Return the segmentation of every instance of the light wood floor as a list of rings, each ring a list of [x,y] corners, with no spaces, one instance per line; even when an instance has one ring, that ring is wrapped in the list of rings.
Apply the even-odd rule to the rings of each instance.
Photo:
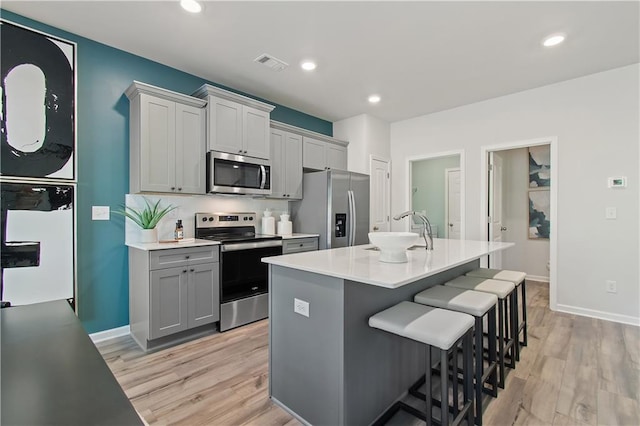
[[[547,284],[528,282],[529,345],[521,351],[521,360],[507,376],[506,389],[501,391],[498,398],[489,401],[484,417],[484,425],[640,425],[640,328],[549,311]],[[146,355],[129,336],[97,344],[98,348],[136,409],[149,424],[215,425],[296,425],[300,423],[268,400],[268,328],[265,320],[229,332],[213,335]],[[393,424],[421,424],[399,416],[391,420]]]

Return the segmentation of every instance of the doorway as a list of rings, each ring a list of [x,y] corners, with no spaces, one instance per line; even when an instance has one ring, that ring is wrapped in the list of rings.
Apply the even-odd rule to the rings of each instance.
[[[449,168],[445,169],[445,227],[444,229],[445,233],[444,238],[451,239],[460,239],[461,219],[461,196],[460,192],[461,186],[461,172],[459,167],[455,168]]]
[[[558,171],[557,156],[557,137],[521,141],[486,147],[482,147],[482,196],[484,231],[485,240],[513,242],[516,246],[489,256],[488,266],[492,268],[519,270],[527,273],[527,279],[549,282],[550,308],[555,311],[556,306],[557,204]]]
[[[390,160],[370,155],[370,231],[390,231]]]
[[[409,192],[407,209],[423,213],[428,217],[432,227],[433,238],[464,239],[464,230],[465,226],[464,213],[464,151],[451,151],[420,157],[408,158],[408,184]],[[423,230],[421,222],[409,221],[408,228],[413,232],[419,233]],[[400,212],[392,212],[396,214]]]

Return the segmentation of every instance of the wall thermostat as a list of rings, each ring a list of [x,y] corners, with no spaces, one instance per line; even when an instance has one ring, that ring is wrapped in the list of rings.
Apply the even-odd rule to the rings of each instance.
[[[611,188],[626,188],[627,186],[627,178],[622,176],[617,176],[619,177],[609,177],[608,180],[608,187]]]

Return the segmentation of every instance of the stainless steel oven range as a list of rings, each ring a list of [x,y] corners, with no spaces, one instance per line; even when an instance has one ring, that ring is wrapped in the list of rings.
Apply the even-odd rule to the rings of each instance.
[[[282,254],[282,240],[280,236],[255,234],[256,215],[252,213],[195,213],[195,238],[219,241],[221,255],[220,300],[221,304],[220,315],[220,331],[225,331],[235,327],[268,317],[268,266],[261,262],[261,258]]]

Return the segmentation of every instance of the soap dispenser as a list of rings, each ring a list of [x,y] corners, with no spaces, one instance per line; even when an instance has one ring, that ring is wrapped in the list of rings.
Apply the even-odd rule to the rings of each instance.
[[[174,234],[174,239],[177,240],[182,240],[184,237],[184,232],[182,222],[182,220],[177,220],[175,229]]]

